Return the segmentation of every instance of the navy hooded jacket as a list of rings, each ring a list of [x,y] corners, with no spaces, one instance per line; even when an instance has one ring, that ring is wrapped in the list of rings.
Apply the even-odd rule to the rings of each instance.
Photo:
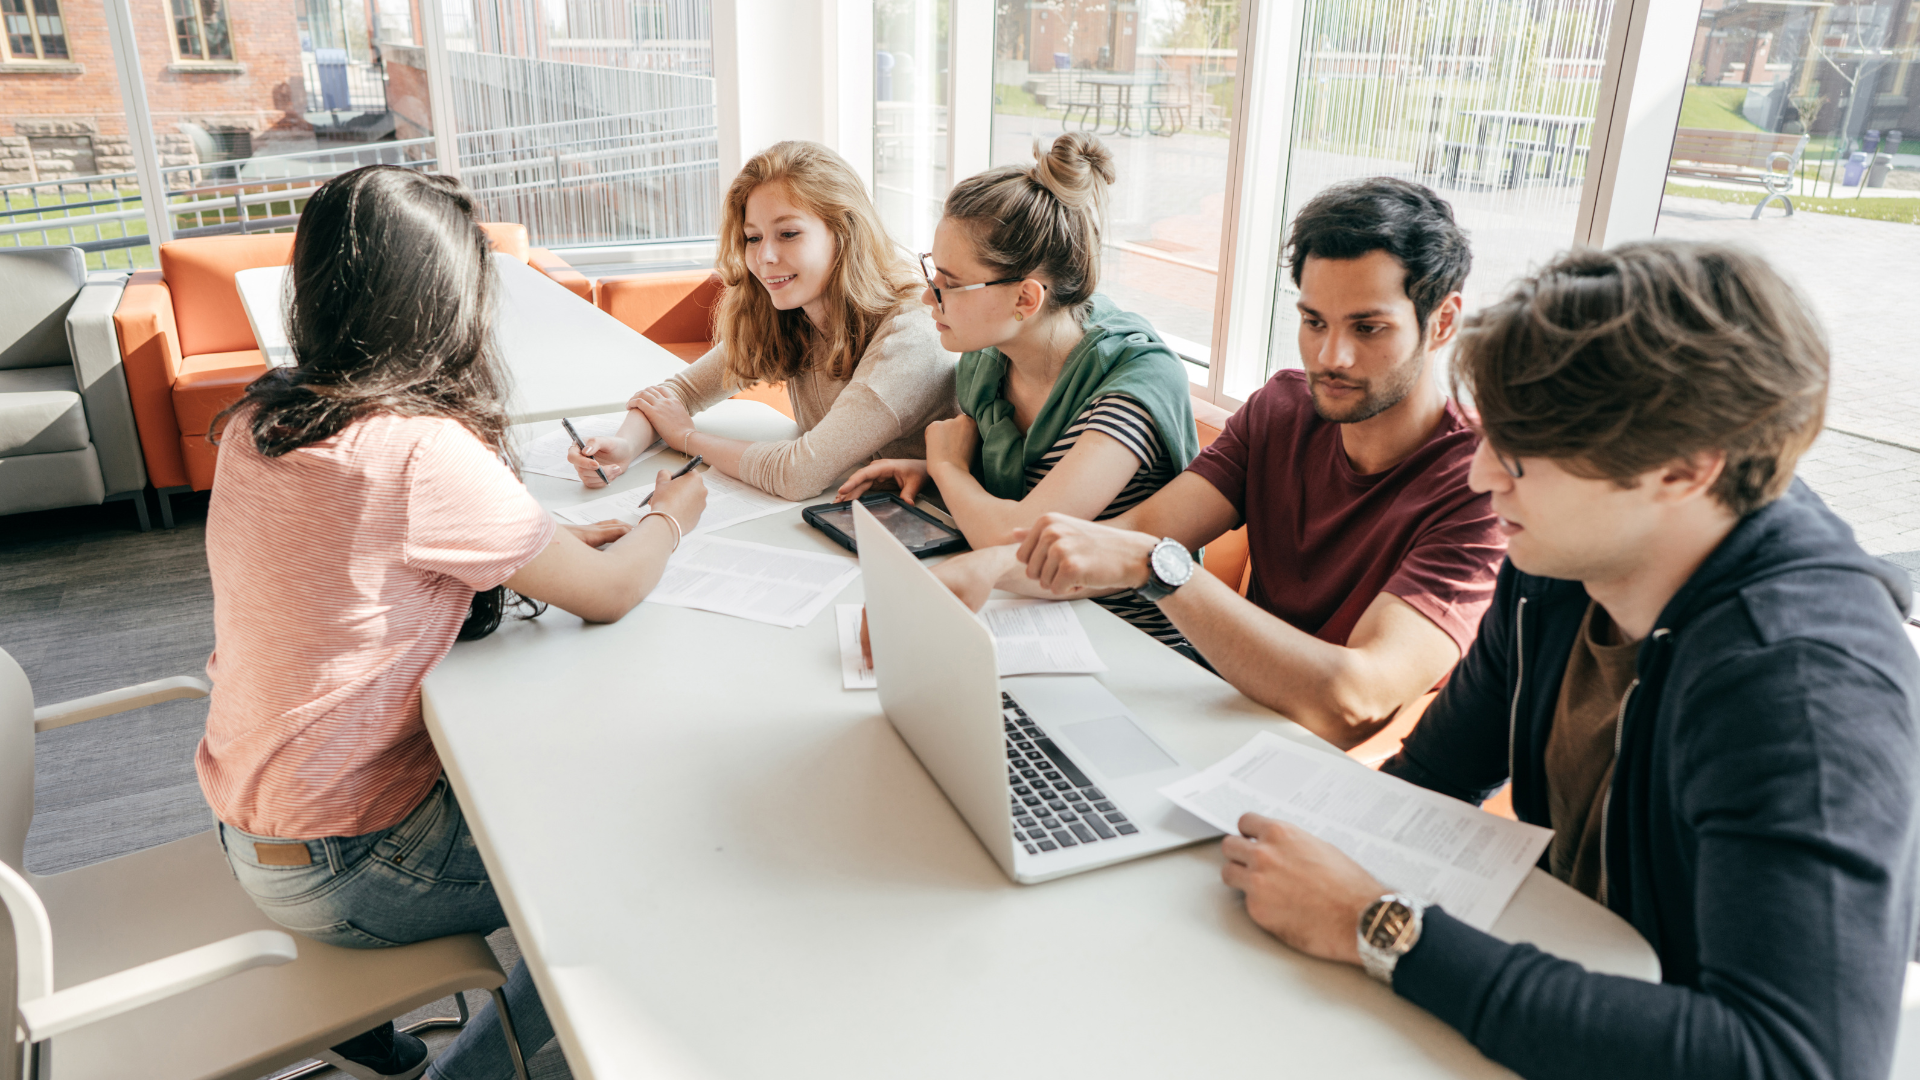
[[[1638,654],[1637,679],[1618,720],[1616,761],[1603,824],[1602,896],[1655,948],[1664,970],[1661,985],[1594,973],[1525,945],[1510,945],[1430,908],[1421,940],[1397,965],[1394,990],[1455,1027],[1487,1055],[1529,1078],[1819,1078],[1883,1080],[1891,1065],[1907,959],[1915,954],[1916,785],[1920,783],[1920,662],[1901,625],[1910,600],[1905,574],[1861,552],[1847,526],[1798,480],[1784,497],[1744,518],[1667,604]],[[1589,598],[1581,583],[1529,576],[1506,564],[1475,643],[1386,772],[1476,804],[1510,778],[1520,820],[1550,826],[1544,756],[1564,671]]]

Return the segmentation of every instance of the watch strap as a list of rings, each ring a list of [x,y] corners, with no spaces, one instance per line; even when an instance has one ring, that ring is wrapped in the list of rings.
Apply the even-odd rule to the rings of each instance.
[[[1150,551],[1147,562],[1148,573],[1147,580],[1134,591],[1148,601],[1157,601],[1169,595],[1192,579],[1191,555],[1173,538],[1161,538]],[[1189,571],[1186,579],[1179,582],[1170,582],[1161,577],[1156,562],[1156,555],[1165,545],[1173,545],[1189,559]]]

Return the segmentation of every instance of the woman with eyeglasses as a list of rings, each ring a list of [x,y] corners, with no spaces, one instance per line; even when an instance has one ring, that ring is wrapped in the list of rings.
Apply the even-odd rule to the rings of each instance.
[[[909,500],[930,480],[972,546],[979,549],[1011,542],[1041,515],[1052,511],[1096,521],[1124,513],[1174,478],[1198,452],[1184,364],[1144,318],[1121,310],[1096,290],[1106,190],[1115,178],[1111,155],[1098,140],[1075,132],[1059,136],[1031,167],[1007,166],[964,180],[950,193],[929,254],[921,259],[941,345],[962,353],[956,378],[962,415],[927,427],[925,458],[880,460],[853,475],[836,493],[844,501],[878,485],[897,486]],[[1183,640],[1156,605],[1129,590],[1097,601],[1169,645]]]
[[[714,347],[682,372],[631,397],[624,424],[614,436],[589,439],[568,455],[586,487],[602,486],[599,469],[611,480],[657,438],[687,455],[699,454],[721,472],[788,500],[811,498],[875,456],[921,455],[927,423],[954,415],[954,355],[943,346],[919,299],[922,283],[892,242],[858,176],[836,153],[814,142],[779,142],[749,160],[728,188],[723,207],[716,265],[726,287],[716,312]],[[750,443],[698,431],[692,416],[739,391],[761,383],[784,383],[801,434],[794,439]]]

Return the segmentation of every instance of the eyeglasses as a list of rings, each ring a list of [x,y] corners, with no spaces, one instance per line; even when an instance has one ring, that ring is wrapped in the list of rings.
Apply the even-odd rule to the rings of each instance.
[[[1018,282],[1026,280],[1022,277],[1012,277],[964,286],[949,285],[944,287],[936,286],[933,281],[935,270],[930,262],[931,253],[920,253],[919,258],[921,268],[928,287],[934,294],[937,308],[944,314],[944,303],[943,292],[963,292],[981,289],[992,286]]]

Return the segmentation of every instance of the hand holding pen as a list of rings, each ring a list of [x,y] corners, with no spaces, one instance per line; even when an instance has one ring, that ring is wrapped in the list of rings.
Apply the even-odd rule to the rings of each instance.
[[[703,462],[703,455],[696,455],[681,468],[668,478],[675,481],[686,475]],[[651,503],[655,493],[649,493],[638,506],[645,507]]]

